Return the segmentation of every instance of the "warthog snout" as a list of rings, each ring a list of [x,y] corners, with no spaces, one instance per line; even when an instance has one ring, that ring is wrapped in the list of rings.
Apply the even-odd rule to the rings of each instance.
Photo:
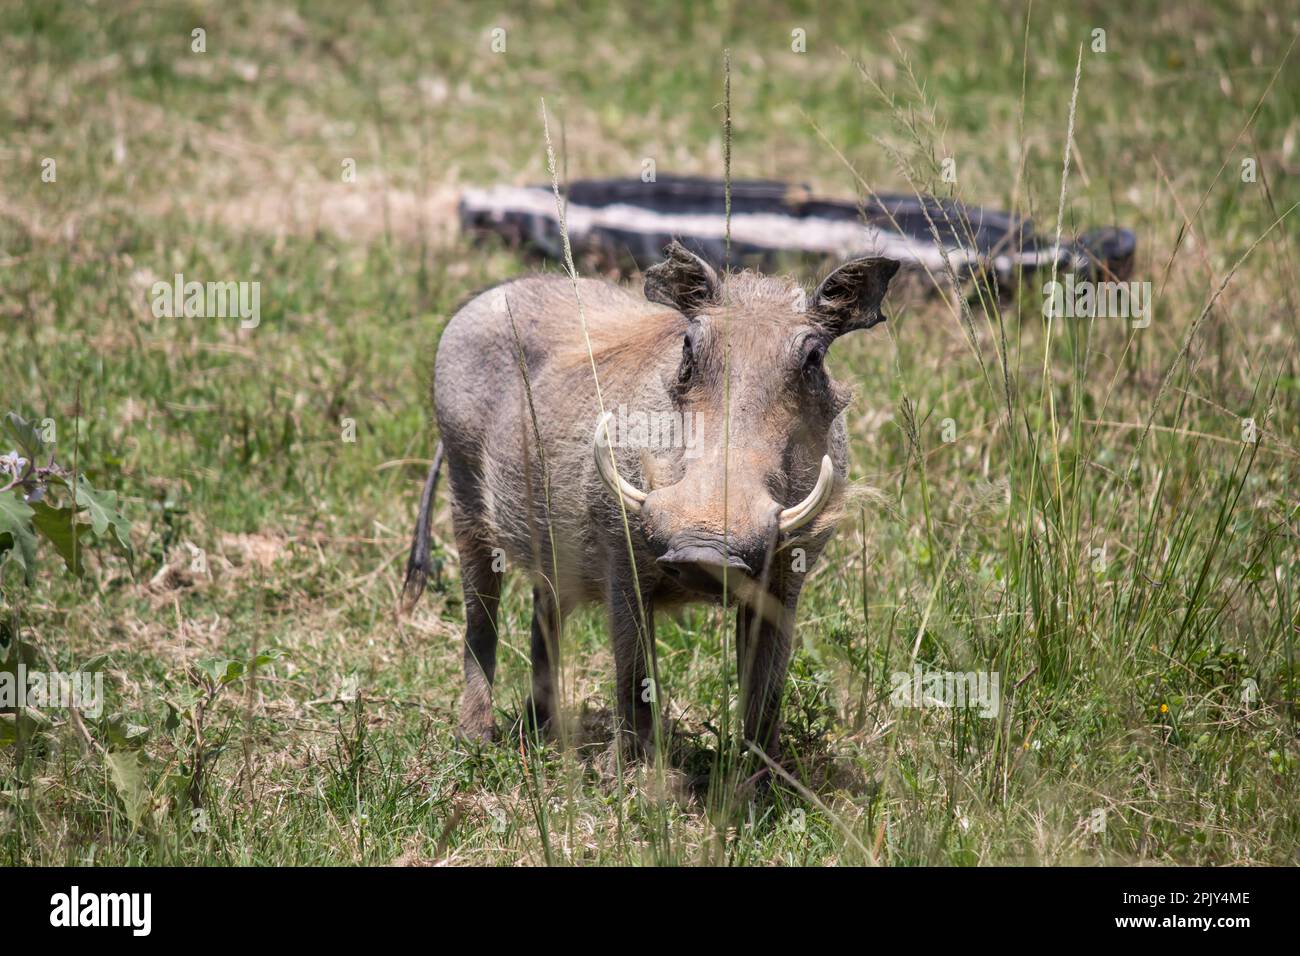
[[[667,575],[688,590],[704,593],[715,593],[721,589],[725,570],[753,577],[759,572],[749,562],[729,548],[726,542],[719,538],[684,535],[670,541],[668,550],[656,560]]]
[[[663,572],[686,590],[712,594],[720,594],[724,568],[757,579],[766,571],[768,557],[783,531],[789,530],[792,509],[783,509],[768,490],[769,482],[779,481],[778,464],[770,450],[752,447],[728,449],[721,443],[708,443],[699,448],[697,458],[679,460],[680,472],[671,483],[644,491],[621,475],[606,438],[612,414],[607,412],[597,420],[593,442],[594,457],[604,485],[638,527]],[[826,495],[833,481],[833,473],[827,472],[826,489],[818,490],[798,506],[798,515],[824,508]]]
[[[830,455],[823,455],[813,488],[802,500],[784,509],[768,491],[768,481],[778,479],[771,453],[756,449],[709,448],[686,467],[684,475],[673,484],[647,493],[620,476],[607,439],[612,414],[607,412],[598,419],[592,444],[598,472],[608,491],[621,502],[630,519],[640,518],[641,529],[665,573],[689,590],[718,593],[724,567],[756,578],[766,577],[769,556],[781,537],[793,535],[817,518],[834,492],[834,468]],[[726,489],[721,476],[730,469],[733,485]]]

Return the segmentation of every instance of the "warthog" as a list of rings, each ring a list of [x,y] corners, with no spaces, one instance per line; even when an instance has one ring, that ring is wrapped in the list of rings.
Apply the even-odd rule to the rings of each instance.
[[[449,320],[437,350],[433,396],[441,442],[425,485],[404,590],[408,607],[421,593],[428,570],[430,513],[442,458],[448,463],[466,620],[460,735],[482,741],[494,735],[492,701],[502,560],[530,574],[533,584],[532,693],[524,714],[543,728],[555,717],[557,639],[564,614],[584,602],[604,602],[612,632],[619,727],[644,753],[657,733],[653,619],[655,611],[685,602],[719,599],[725,591],[738,608],[737,653],[745,738],[775,759],[779,753],[779,711],[801,583],[831,535],[845,483],[847,390],[832,380],[823,363],[828,347],[841,335],[882,322],[881,301],[899,264],[884,258],[860,258],[840,266],[809,296],[795,281],[746,271],[720,276],[698,257],[675,242],[645,275],[643,295],[606,282],[557,276],[518,278],[476,295]],[[647,422],[664,423],[654,444],[645,440]]]

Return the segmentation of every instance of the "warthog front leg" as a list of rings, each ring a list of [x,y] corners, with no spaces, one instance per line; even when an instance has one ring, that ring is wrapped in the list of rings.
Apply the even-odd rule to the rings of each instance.
[[[629,737],[638,753],[647,755],[653,752],[659,715],[659,699],[656,664],[653,611],[649,598],[643,595],[640,600],[630,574],[611,568],[608,603],[616,676],[617,724],[618,733]]]
[[[561,626],[560,613],[547,585],[540,585],[533,588],[533,612],[531,638],[532,694],[525,707],[523,718],[539,731],[547,728],[555,716],[559,657],[558,643]]]
[[[779,613],[774,621],[771,615],[763,616],[745,604],[738,609],[737,658],[745,740],[762,750],[773,761],[780,761],[780,707],[791,651],[794,614],[792,609]]]

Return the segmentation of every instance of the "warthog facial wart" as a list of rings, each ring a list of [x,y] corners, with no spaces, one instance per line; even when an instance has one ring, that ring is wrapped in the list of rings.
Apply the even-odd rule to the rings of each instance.
[[[555,726],[559,632],[565,614],[585,603],[603,603],[613,640],[618,725],[637,752],[648,753],[658,739],[661,701],[655,676],[654,619],[657,612],[683,603],[727,599],[736,606],[737,658],[745,740],[775,758],[779,753],[779,713],[800,589],[834,530],[843,497],[848,454],[844,414],[851,397],[832,377],[823,360],[837,338],[884,321],[881,304],[898,263],[884,258],[855,259],[838,267],[809,295],[794,280],[747,271],[721,275],[675,241],[636,291],[598,280],[539,275],[511,281],[476,295],[449,320],[437,349],[433,402],[441,439],[424,486],[404,590],[407,606],[419,598],[430,566],[430,521],[441,464],[448,464],[452,515],[465,599],[464,685],[458,732],[471,741],[491,739],[501,576],[494,572],[493,549],[504,549],[511,567],[527,569],[533,582],[532,693],[522,716],[541,730]],[[801,550],[798,562],[783,556],[788,544]]]

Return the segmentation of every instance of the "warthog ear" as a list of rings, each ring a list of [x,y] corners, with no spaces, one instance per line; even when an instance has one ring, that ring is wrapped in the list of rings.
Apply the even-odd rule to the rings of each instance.
[[[717,299],[719,280],[714,270],[702,259],[674,240],[666,248],[664,261],[648,269],[644,277],[644,295],[647,300],[671,307],[689,317]]]
[[[810,308],[833,335],[837,336],[858,329],[867,329],[887,319],[881,311],[881,306],[890,281],[899,268],[898,261],[880,257],[858,258],[844,263],[823,280],[813,295]]]

